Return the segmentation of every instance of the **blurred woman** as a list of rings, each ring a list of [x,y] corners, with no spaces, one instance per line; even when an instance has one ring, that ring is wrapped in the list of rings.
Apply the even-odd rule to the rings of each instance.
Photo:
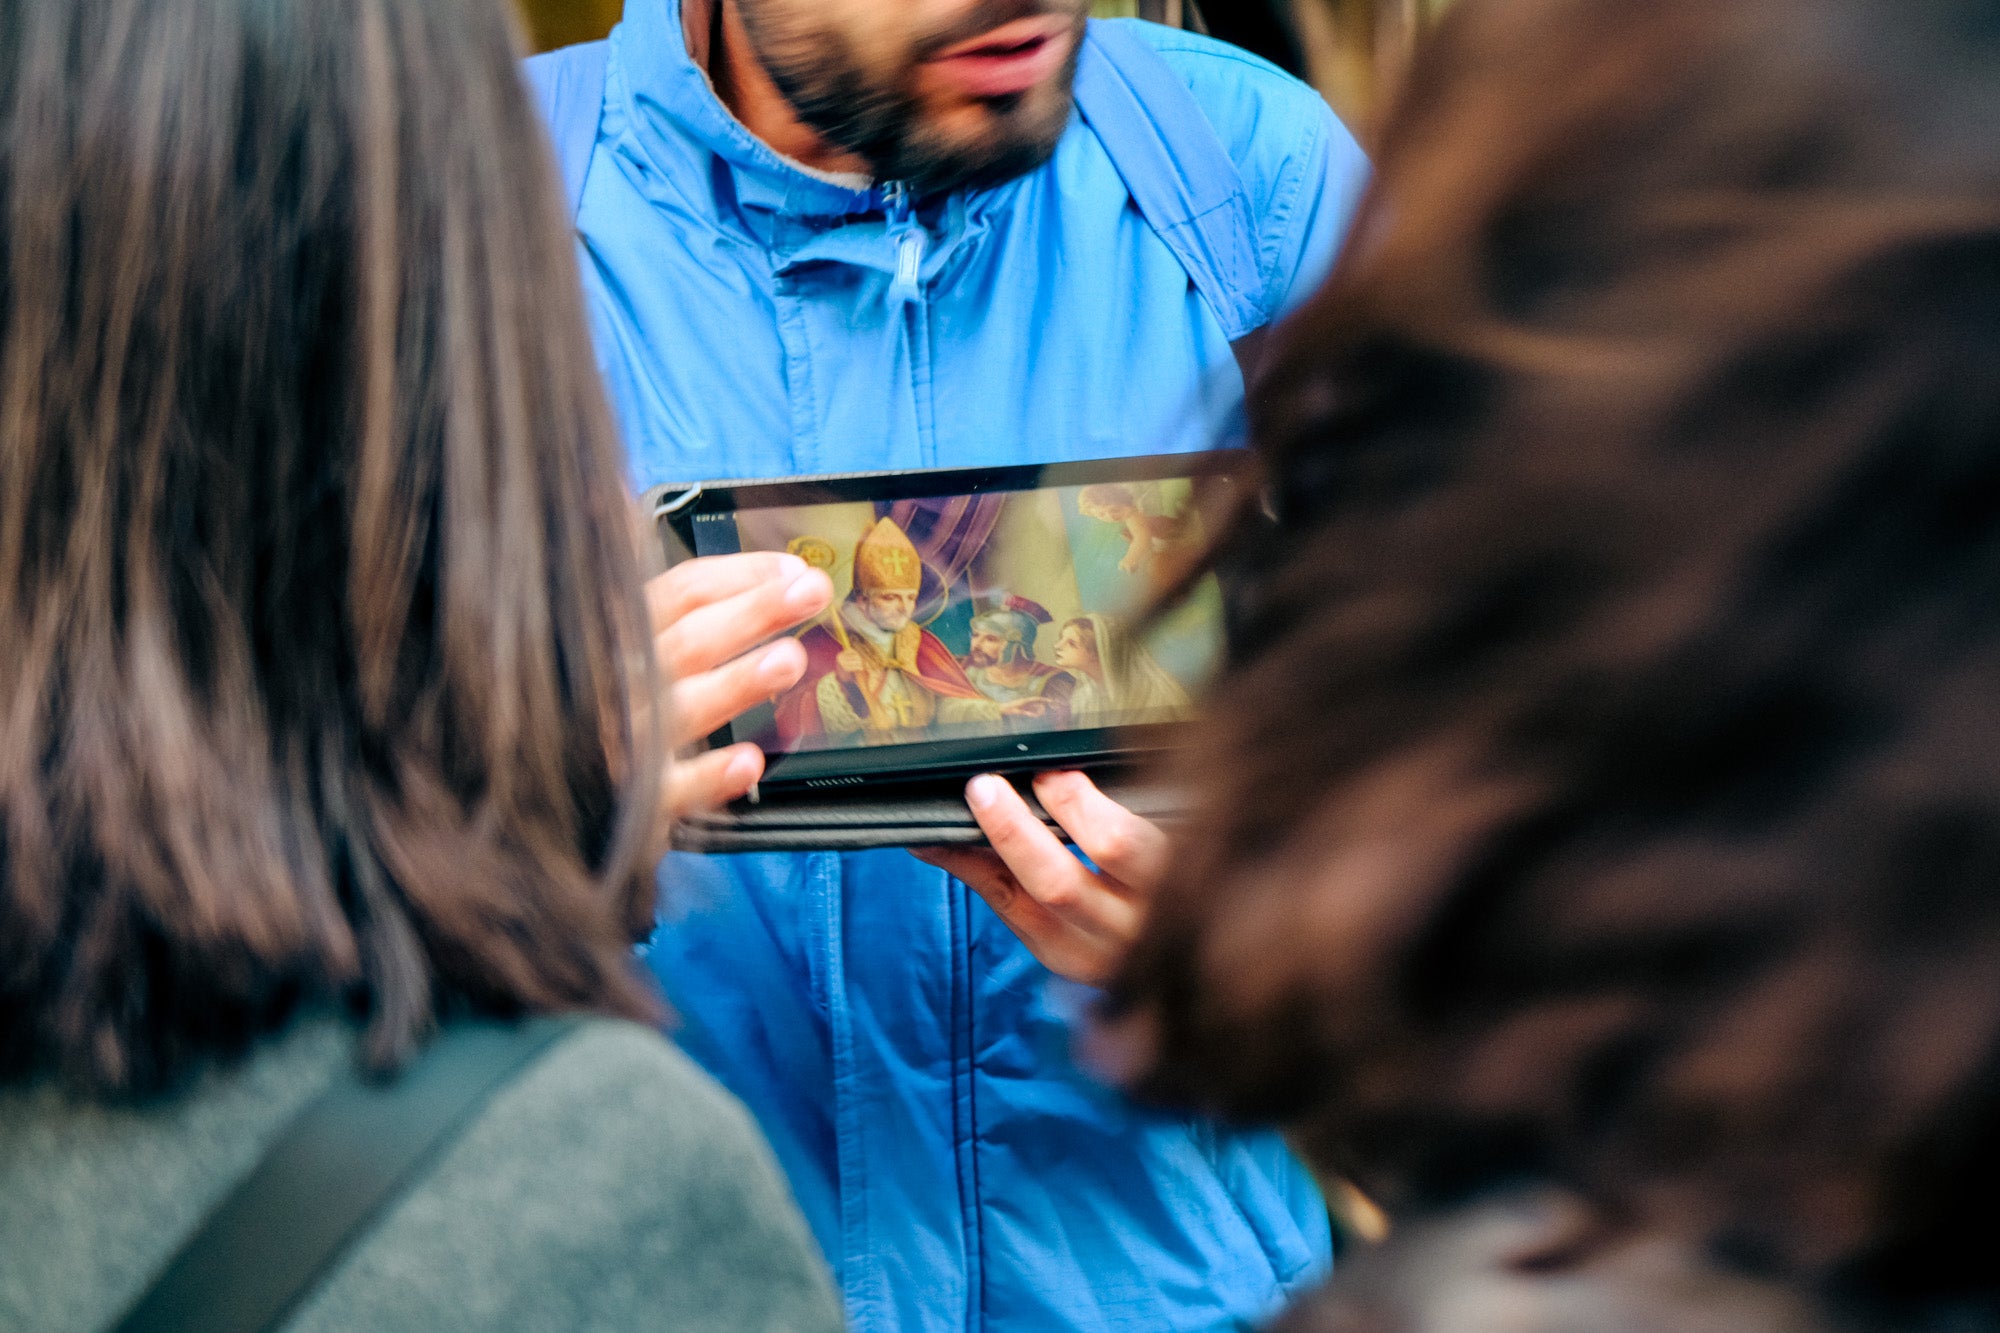
[[[837,1327],[840,1317],[802,1224],[742,1110],[647,1027],[658,1008],[631,972],[630,941],[649,922],[661,748],[647,723],[651,643],[613,435],[591,366],[571,249],[501,4],[471,0],[0,0],[0,975],[0,1327],[103,1328],[132,1306],[208,1216],[357,1060],[376,1073],[424,1069],[423,1047],[477,1020],[579,1011],[470,1112],[286,1308],[293,1327]]]
[[[1199,805],[1159,868],[1150,919],[1113,986],[1112,1049],[1156,1096],[1290,1129],[1320,1166],[1368,1186],[1398,1223],[1385,1248],[1345,1267],[1299,1329],[2000,1328],[2000,434],[2000,26],[1985,0],[1461,0],[1421,60],[1382,141],[1373,195],[1332,284],[1284,332],[1254,412],[1277,522],[1241,521],[1221,560],[1245,590],[1237,655],[1184,772]]]

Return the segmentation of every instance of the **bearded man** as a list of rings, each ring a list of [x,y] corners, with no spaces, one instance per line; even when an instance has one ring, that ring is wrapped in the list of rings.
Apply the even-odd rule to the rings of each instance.
[[[1085,0],[630,0],[611,40],[542,57],[533,67],[570,190],[597,344],[637,484],[881,469],[1025,464],[1211,447],[1241,410],[1243,373],[1260,330],[1319,285],[1366,176],[1357,146],[1313,91],[1236,48],[1135,20],[1085,23]],[[663,921],[646,954],[680,1016],[682,1044],[757,1117],[843,1289],[850,1323],[860,1331],[1234,1330],[1260,1321],[1325,1270],[1327,1217],[1311,1181],[1276,1139],[1152,1116],[1095,1087],[1070,1063],[1066,1007],[1043,965],[964,882],[897,852],[673,858],[665,873],[677,914]],[[1036,790],[1084,848],[1124,814],[1078,780],[1047,779]],[[1069,977],[1096,980],[1140,916],[1114,903],[1058,962]],[[807,667],[788,638],[763,661],[780,695]],[[1104,905],[1085,895],[1050,910],[1064,922]]]
[[[1053,622],[1049,611],[1030,599],[1007,594],[996,605],[973,618],[970,627],[969,652],[963,663],[968,680],[987,698],[1003,703],[1043,700],[1046,708],[1037,718],[1038,726],[1061,727],[1067,723],[1076,679],[1067,672],[1040,662],[1035,655],[1040,626]]]

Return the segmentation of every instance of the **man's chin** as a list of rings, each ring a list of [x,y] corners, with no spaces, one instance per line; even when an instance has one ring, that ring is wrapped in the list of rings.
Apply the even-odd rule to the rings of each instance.
[[[905,145],[899,161],[881,174],[906,180],[921,194],[938,194],[960,189],[989,187],[1028,174],[1050,160],[1067,127],[1071,108],[1070,71],[1065,70],[1060,81],[1033,91],[1003,110],[985,104],[962,109],[950,119],[974,123],[918,136]]]

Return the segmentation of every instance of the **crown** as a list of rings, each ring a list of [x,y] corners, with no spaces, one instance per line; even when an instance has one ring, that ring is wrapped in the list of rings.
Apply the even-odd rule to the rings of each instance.
[[[890,519],[882,518],[863,537],[856,549],[853,575],[855,588],[864,594],[893,591],[919,592],[922,584],[922,565],[917,549],[900,527]]]

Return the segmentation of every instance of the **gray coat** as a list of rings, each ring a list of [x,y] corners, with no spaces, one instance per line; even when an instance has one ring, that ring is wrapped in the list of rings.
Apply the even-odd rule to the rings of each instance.
[[[842,1322],[827,1273],[761,1139],[740,1106],[655,1032],[610,1021],[580,1024],[506,1086],[319,1283],[286,1326],[288,1330],[774,1330],[837,1330]],[[308,1023],[267,1044],[242,1066],[206,1076],[186,1094],[139,1110],[80,1104],[47,1087],[0,1091],[0,1329],[83,1333],[112,1323],[222,1194],[258,1161],[267,1143],[352,1057],[352,1034],[334,1023]]]

